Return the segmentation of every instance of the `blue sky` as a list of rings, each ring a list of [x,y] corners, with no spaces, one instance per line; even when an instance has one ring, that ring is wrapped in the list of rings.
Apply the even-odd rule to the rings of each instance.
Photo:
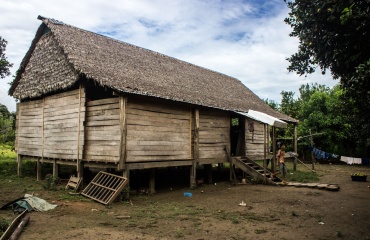
[[[8,41],[6,56],[14,65],[11,71],[15,73],[28,49],[40,23],[37,19],[38,15],[53,18],[74,26],[95,32],[198,65],[237,78],[261,98],[274,100],[280,102],[282,90],[297,92],[301,84],[317,82],[331,87],[337,83],[328,75],[314,74],[306,78],[287,71],[288,63],[285,59],[296,51],[299,40],[289,37],[290,27],[283,22],[289,11],[283,0],[268,0],[264,1],[254,0],[233,0],[229,1],[213,0],[111,0],[107,1],[95,0],[84,1],[68,0],[61,1],[51,0],[46,2],[42,0],[2,0],[0,7],[0,35]],[[15,111],[15,100],[7,95],[11,77],[0,80],[0,102],[8,107],[10,111]]]

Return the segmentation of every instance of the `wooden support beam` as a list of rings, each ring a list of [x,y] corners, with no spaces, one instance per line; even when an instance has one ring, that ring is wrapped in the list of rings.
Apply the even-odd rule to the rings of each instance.
[[[277,169],[276,168],[276,163],[277,165],[276,158],[276,127],[274,126],[272,126],[272,138],[273,150],[272,148],[273,154],[271,166],[271,169],[273,173],[275,173]]]
[[[126,116],[127,102],[127,98],[119,95],[120,118],[120,146],[119,159],[118,170],[124,169],[125,168],[126,158],[126,145],[127,125]]]
[[[264,125],[264,160],[263,164],[264,172],[264,184],[267,184],[266,170],[267,166],[266,162],[267,152],[267,128],[265,123]]]
[[[297,153],[298,153],[297,147],[298,149],[297,142],[297,124],[294,124],[294,134],[293,138],[294,146],[294,152]],[[294,158],[293,170],[296,171],[297,169],[297,158]]]
[[[153,169],[150,169],[150,176],[149,185],[149,189],[151,194],[155,194],[155,168],[151,168]]]
[[[191,166],[190,179],[190,186],[191,188],[196,186],[196,166],[198,162],[199,164],[199,125],[200,127],[199,120],[199,109],[195,109],[194,112],[194,134],[193,139],[194,145],[193,154],[194,158],[193,162]]]
[[[77,166],[77,177],[79,178],[83,178],[83,171],[84,165],[82,161],[78,161]]]
[[[40,181],[41,179],[41,165],[40,158],[37,158],[37,164],[36,168],[37,174],[37,181]]]
[[[311,152],[312,164],[312,170],[314,170],[315,166],[315,161],[314,154],[315,153]],[[310,131],[310,143],[312,147],[314,145],[313,141],[312,132],[310,128],[309,133]]]
[[[22,177],[23,176],[23,172],[22,169],[23,171],[22,162],[22,155],[18,154],[17,157],[17,161],[18,165],[17,170],[18,177]]]
[[[130,186],[130,180],[129,182],[130,178],[130,168],[126,165],[125,169],[123,169],[123,177],[127,178],[128,180],[128,187],[130,190],[129,184]],[[129,199],[130,195],[130,191],[127,191],[126,196],[125,195],[126,199]]]
[[[56,161],[58,160],[54,159],[53,168],[53,175],[54,177],[58,177],[59,173],[59,166]]]
[[[83,164],[81,162],[80,149],[80,139],[81,121],[81,117],[82,99],[82,95],[83,87],[80,83],[79,88],[79,103],[78,118],[77,137],[77,151],[76,156],[77,162],[76,160],[77,174],[78,176],[76,177],[82,178],[83,176],[83,169],[80,168],[83,168]]]

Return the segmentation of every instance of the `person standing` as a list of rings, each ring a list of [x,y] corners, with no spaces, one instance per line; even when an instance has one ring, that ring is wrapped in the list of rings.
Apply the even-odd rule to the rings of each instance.
[[[280,149],[277,154],[276,158],[277,160],[276,165],[278,166],[279,170],[279,171],[273,174],[273,178],[274,177],[279,174],[281,174],[283,175],[282,179],[282,183],[286,184],[285,179],[287,171],[287,169],[285,163],[285,144],[282,144]]]

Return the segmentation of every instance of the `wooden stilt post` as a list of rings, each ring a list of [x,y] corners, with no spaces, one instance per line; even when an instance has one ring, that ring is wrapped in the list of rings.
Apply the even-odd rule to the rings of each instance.
[[[41,179],[41,165],[40,158],[37,158],[37,164],[36,168],[37,174],[37,181],[40,181]]]
[[[294,140],[293,138],[294,144],[294,152],[298,154],[297,145],[297,124],[294,124]],[[294,158],[294,162],[293,169],[295,172],[297,169],[297,158]]]
[[[315,165],[315,161],[314,154],[315,153],[311,152],[312,164],[312,170],[314,170]],[[310,143],[312,147],[314,143],[313,144],[313,139],[311,129],[309,130],[310,134]]]
[[[43,101],[42,118],[42,150],[41,159],[43,162],[44,158],[44,151],[45,145],[44,130],[45,126],[44,128],[45,119],[44,115],[45,105],[45,97],[43,97]],[[40,158],[38,158],[37,161],[37,181],[40,181],[42,177],[41,174],[41,165]]]
[[[82,178],[83,176],[83,164],[81,163],[80,148],[80,138],[81,120],[81,116],[82,98],[82,86],[80,83],[79,90],[79,104],[78,119],[77,138],[77,155],[76,153],[77,158],[76,162],[77,172],[77,176],[78,178]]]
[[[263,164],[264,172],[264,181],[265,185],[267,183],[266,172],[266,167],[267,169],[266,163],[267,153],[266,155],[267,147],[266,148],[267,140],[267,131],[266,124],[264,124],[264,160]]]
[[[273,156],[271,166],[272,172],[275,173],[276,171],[276,128],[274,125],[272,128],[272,135],[273,147],[272,152],[273,150]]]
[[[194,159],[192,163],[190,175],[190,187],[192,188],[196,186],[196,166],[199,161],[199,109],[195,109],[194,112],[194,148],[193,153]]]
[[[155,193],[155,168],[151,168],[153,169],[150,169],[150,178],[149,185],[150,193],[153,194]]]
[[[59,166],[56,161],[56,159],[54,159],[53,166],[53,175],[54,177],[58,177],[59,173]]]
[[[21,112],[22,108],[21,107],[21,103],[20,103],[18,104],[17,105],[18,115],[17,122],[18,120],[17,133],[17,153],[18,151],[17,158],[17,173],[18,177],[22,177],[22,157],[19,153],[20,149],[20,138],[21,120]]]
[[[127,98],[122,96],[119,96],[120,114],[120,151],[118,169],[120,170],[125,168],[126,158],[126,137],[127,129],[126,118]]]
[[[17,171],[18,177],[22,177],[23,176],[23,172],[22,159],[22,155],[18,154],[17,157],[18,166]]]
[[[128,183],[128,187],[129,187],[130,181],[129,181],[130,177],[130,170],[128,166],[126,165],[124,170],[123,168],[123,177],[127,178],[129,182]],[[129,199],[130,193],[130,191],[127,191],[126,195],[126,199]]]

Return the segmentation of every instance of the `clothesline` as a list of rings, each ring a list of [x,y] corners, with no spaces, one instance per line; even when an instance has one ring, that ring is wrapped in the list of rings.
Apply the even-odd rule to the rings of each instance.
[[[316,159],[322,159],[329,160],[330,158],[334,158],[336,159],[340,157],[340,161],[342,161],[348,164],[356,164],[369,165],[369,159],[367,158],[357,158],[344,156],[340,156],[336,154],[326,152],[316,148],[312,146],[308,146],[308,150],[312,152],[313,152],[314,155]]]

